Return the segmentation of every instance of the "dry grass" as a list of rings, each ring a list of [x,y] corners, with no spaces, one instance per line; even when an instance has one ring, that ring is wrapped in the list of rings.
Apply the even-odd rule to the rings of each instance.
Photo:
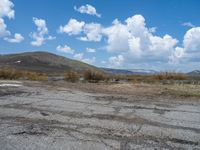
[[[180,84],[166,84],[164,85],[158,82],[154,84],[148,83],[134,83],[134,84],[130,82],[124,83],[107,83],[103,82],[97,83],[88,83],[90,82],[82,83],[83,82],[75,83],[67,83],[60,81],[57,82],[50,82],[50,85],[53,85],[53,88],[58,87],[62,87],[71,89],[79,90],[91,93],[113,94],[116,95],[131,95],[135,97],[139,96],[140,97],[146,97],[150,100],[152,100],[152,98],[159,98],[174,97],[170,99],[173,100],[184,100],[182,99],[189,100],[199,100],[200,96],[200,85]]]
[[[48,80],[48,76],[47,75],[43,73],[31,72],[23,72],[23,78],[28,79],[26,80],[40,81],[44,81]]]
[[[72,82],[76,82],[79,81],[80,75],[76,72],[72,71],[68,71],[70,72],[65,73],[65,80]]]
[[[23,74],[19,71],[17,71],[13,69],[8,68],[4,68],[0,70],[0,78],[4,79],[8,79],[12,80],[15,79],[19,79],[22,75]]]
[[[166,95],[170,95],[178,97],[200,97],[200,85],[184,84],[175,84],[171,85],[167,85],[163,86],[165,87],[162,93],[162,94]]]
[[[46,74],[34,72],[26,71],[19,71],[14,69],[8,68],[4,68],[0,70],[0,78],[3,79],[11,79],[9,80],[22,79],[33,80],[37,81],[35,80],[41,81],[48,80],[48,76]]]
[[[160,72],[159,74],[155,75],[152,76],[152,79],[157,80],[185,80],[186,79],[186,75],[182,73],[172,72]]]
[[[133,83],[144,83],[142,82],[148,83],[152,83],[159,82],[165,80],[169,80],[173,81],[178,80],[185,80],[187,79],[186,75],[182,73],[172,72],[160,72],[159,74],[149,75],[111,75],[109,76],[109,80],[121,81],[123,80],[127,81],[131,81]]]

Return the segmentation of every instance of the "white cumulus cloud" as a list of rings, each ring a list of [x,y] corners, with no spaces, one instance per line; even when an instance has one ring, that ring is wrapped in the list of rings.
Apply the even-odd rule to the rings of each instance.
[[[84,54],[82,53],[76,53],[75,55],[74,53],[74,58],[77,60],[81,61],[85,63],[91,64],[95,63],[96,59],[96,57],[88,58],[84,58]]]
[[[38,29],[39,34],[47,34],[48,32],[48,28],[46,26],[46,21],[42,19],[39,19],[35,17],[33,17],[33,21],[36,26],[37,26],[37,31]]]
[[[74,50],[70,47],[67,45],[63,45],[65,46],[58,45],[56,49],[58,50],[56,51],[58,51],[66,53],[73,54],[74,52]]]
[[[16,32],[13,38],[9,38],[7,37],[3,39],[11,43],[19,43],[23,41],[24,39],[24,38],[21,34],[17,33]]]
[[[96,8],[91,5],[87,4],[82,6],[81,5],[78,9],[75,5],[74,8],[74,10],[79,12],[83,14],[83,13],[91,15],[96,16],[100,18],[101,16],[101,14],[97,13]]]
[[[82,61],[89,64],[94,64],[96,60],[96,57],[93,56],[92,58],[84,58]]]
[[[200,51],[200,27],[195,27],[190,29],[189,29],[186,33],[184,37],[184,41],[183,42],[185,50],[189,52],[195,52]]]
[[[51,40],[55,39],[55,37],[49,36],[48,35],[48,29],[46,25],[46,21],[44,19],[40,19],[33,17],[33,21],[37,28],[37,31],[30,34],[31,38],[32,38],[35,40],[31,42],[31,45],[36,46],[40,46],[47,40]]]
[[[76,38],[83,41],[89,41],[100,42],[102,38],[102,28],[101,24],[95,23],[88,23],[88,24],[83,21],[79,21],[75,19],[70,19],[66,25],[62,26],[60,26],[58,32],[61,33],[65,33],[69,35],[69,36],[74,35],[78,35],[83,34],[83,36]]]
[[[74,58],[78,60],[82,60],[83,58],[83,53],[76,53],[74,56]]]
[[[192,28],[196,26],[194,25],[190,22],[185,22],[181,24],[184,26],[189,27],[191,27]]]
[[[100,24],[96,23],[92,23],[88,24],[85,24],[84,29],[83,27],[83,31],[85,35],[85,36],[79,38],[80,40],[85,41],[92,41],[97,42],[101,41],[102,36],[101,31],[102,28]]]
[[[61,28],[63,32],[67,33],[69,35],[74,35],[78,36],[77,39],[84,41],[89,41],[100,42],[103,38],[106,43],[104,47],[109,53],[116,54],[106,61],[109,66],[118,66],[134,64],[136,66],[140,66],[140,64],[147,66],[151,66],[151,64],[158,65],[169,66],[167,65],[177,64],[184,59],[185,62],[192,61],[200,62],[200,27],[195,27],[189,23],[183,24],[192,27],[185,34],[183,41],[179,43],[177,39],[168,34],[160,35],[156,35],[157,27],[147,27],[145,19],[141,14],[136,14],[126,19],[122,22],[117,19],[114,20],[110,26],[105,27],[98,23],[86,23],[83,21],[78,21],[75,19],[70,19],[67,25]],[[79,57],[79,60],[84,60],[84,55],[78,53],[76,57]]]
[[[82,21],[80,22],[75,19],[70,19],[68,23],[66,25],[62,26],[60,26],[59,31],[61,33],[65,33],[69,35],[76,35],[81,33],[85,24],[86,23]]]
[[[7,30],[7,25],[5,24],[3,19],[1,17],[0,19],[0,38],[3,37],[10,35],[10,31]]]
[[[125,51],[129,49],[128,42],[130,35],[130,34],[126,26],[127,25],[124,25],[116,19],[115,21],[114,19],[112,26],[108,27],[103,29],[103,32],[108,39],[107,40],[107,45],[106,47],[108,51],[113,52],[118,52]]]
[[[86,48],[86,51],[89,53],[95,53],[97,51],[95,49],[91,48]]]
[[[172,64],[178,64],[180,60],[185,54],[184,48],[178,47],[176,47],[174,52],[169,56],[169,63]]]
[[[123,56],[124,57],[126,61],[135,62],[139,60],[140,62],[147,61],[161,61],[168,62],[169,58],[169,57],[173,52],[178,41],[174,38],[167,34],[162,37],[154,35],[155,31],[155,27],[153,28],[147,28],[146,25],[145,18],[141,15],[135,15],[131,17],[130,17],[125,20],[125,23],[120,22],[119,20],[115,19],[110,27],[104,28],[103,31],[104,34],[107,38],[107,43],[106,48],[109,52],[116,53]]]
[[[9,18],[9,19],[14,18],[15,14],[15,11],[13,10],[14,4],[13,5],[12,1],[8,0],[0,0],[0,18],[6,17],[5,16]]]
[[[162,37],[154,36],[150,36],[150,43],[151,41],[149,48],[151,49],[149,50],[156,51],[158,53],[166,52],[172,50],[173,50],[174,47],[178,42],[179,41],[173,38],[169,35],[165,34],[167,35],[165,35]]]
[[[121,55],[117,55],[119,56],[113,56],[109,58],[109,63],[108,61],[109,65],[108,63],[109,67],[117,68],[122,66],[124,62],[124,57]]]
[[[182,47],[176,47],[174,51],[170,57],[170,62],[172,63],[174,62],[175,64],[182,60],[183,60],[189,64],[189,63],[198,62],[200,61],[200,31],[200,27],[195,27],[190,29],[185,33],[183,41],[183,43]]]
[[[7,25],[5,23],[3,18],[6,17],[10,18],[8,19],[13,19],[15,15],[15,11],[13,10],[14,4],[9,0],[0,0],[0,38],[3,37],[7,36],[11,34],[9,30],[7,29]]]

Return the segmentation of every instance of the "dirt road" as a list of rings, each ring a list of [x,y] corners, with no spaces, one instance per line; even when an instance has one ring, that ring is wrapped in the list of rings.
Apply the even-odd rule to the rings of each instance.
[[[0,85],[0,149],[5,150],[20,150],[25,149],[38,150],[42,150],[46,149],[51,150],[57,149],[62,150],[114,150],[149,149],[200,149],[200,101],[187,99],[179,100],[164,96],[153,97],[149,96],[133,95],[108,94],[92,93],[82,91],[63,87],[52,86],[37,82],[31,82],[25,83],[21,82],[1,81]]]

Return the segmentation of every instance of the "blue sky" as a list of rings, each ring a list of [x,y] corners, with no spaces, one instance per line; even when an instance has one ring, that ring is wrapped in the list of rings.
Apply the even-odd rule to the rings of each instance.
[[[0,0],[0,54],[6,54],[23,52],[28,51],[47,51],[51,52],[98,66],[105,67],[133,69],[137,68],[161,70],[165,70],[188,71],[200,68],[200,0],[194,0],[126,0],[111,1],[105,0],[92,1],[86,0],[63,0],[55,1],[51,0],[47,1],[43,0],[20,0],[16,1],[4,0]]]

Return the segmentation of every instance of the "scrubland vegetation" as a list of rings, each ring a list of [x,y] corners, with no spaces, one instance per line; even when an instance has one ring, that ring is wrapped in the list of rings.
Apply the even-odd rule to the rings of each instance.
[[[102,71],[88,70],[84,72],[69,71],[67,72],[63,75],[65,80],[71,82],[77,82],[81,80],[82,81],[95,83],[102,82],[118,82],[122,81],[123,82],[138,83],[142,82],[149,83],[159,82],[170,81],[178,81],[187,80],[188,78],[185,74],[181,73],[173,72],[161,72],[157,74],[151,75],[133,75],[107,74]],[[0,79],[7,79],[14,80],[18,79],[33,80],[40,80],[45,81],[43,80],[48,80],[48,75],[43,73],[28,71],[21,71],[9,68],[4,68],[0,69]]]
[[[94,91],[112,92],[116,93],[116,91],[120,93],[120,92],[124,91],[125,93],[129,93],[133,94],[133,90],[137,92],[137,94],[144,90],[147,92],[151,91],[150,93],[165,95],[169,95],[177,97],[200,97],[199,91],[200,87],[198,82],[198,84],[190,84],[193,82],[188,82],[186,81],[190,80],[185,74],[176,72],[161,72],[157,74],[151,75],[130,75],[110,74],[106,74],[102,72],[98,72],[93,70],[87,70],[87,71],[83,73],[79,73],[72,71],[66,72],[65,77],[66,81],[73,82],[79,82],[81,77],[84,82],[88,82],[84,84],[78,84],[79,88],[84,89],[86,89],[91,92],[91,91],[96,92]],[[104,84],[99,84],[99,86],[96,86],[96,84],[89,84],[92,83],[98,83],[100,82]],[[126,83],[124,84],[108,84],[110,83]],[[70,86],[76,86],[76,84],[71,85],[70,83]],[[183,84],[185,83],[190,83],[188,84]]]
[[[187,79],[187,77],[186,75],[182,73],[172,72],[160,72],[159,74],[151,75],[133,75],[115,74],[108,74],[101,72],[90,70],[88,70],[81,74],[73,71],[70,71],[65,74],[65,78],[67,81],[71,81],[73,82],[78,81],[80,77],[83,77],[84,80],[89,82],[93,82],[96,83],[101,81],[102,82],[116,82],[121,81],[134,82],[153,82],[167,80],[178,80],[178,81]]]
[[[83,89],[89,88],[89,91],[93,90],[98,89],[97,91],[103,91],[102,89],[106,89],[106,91],[112,90],[120,92],[123,91],[128,91],[133,94],[133,87],[139,89],[143,88],[146,90],[150,90],[155,87],[158,88],[155,92],[164,95],[172,95],[178,97],[200,97],[199,91],[200,87],[199,88],[200,83],[198,79],[194,81],[183,73],[169,72],[160,72],[159,74],[151,75],[129,75],[111,74],[107,74],[103,72],[99,71],[92,70],[88,70],[84,72],[69,71],[62,75],[61,80],[65,78],[66,84],[72,85],[68,82],[72,82],[73,86],[83,86]],[[40,81],[44,81],[51,80],[47,74],[37,72],[27,71],[22,71],[9,68],[0,69],[0,79],[17,80],[25,80]],[[91,84],[93,83],[103,83],[98,85],[100,86],[95,86],[98,84]],[[110,84],[112,83],[126,83],[124,84]],[[84,82],[84,84],[78,84],[78,82]],[[92,89],[90,88],[92,85]]]
[[[32,80],[36,80],[41,81],[48,80],[48,76],[46,74],[42,73],[27,71],[19,71],[14,69],[8,68],[4,68],[0,70],[0,79],[7,79],[14,80],[19,79]]]
[[[153,76],[153,79],[158,80],[185,80],[186,79],[186,75],[182,73],[172,72],[160,72],[160,73]]]

